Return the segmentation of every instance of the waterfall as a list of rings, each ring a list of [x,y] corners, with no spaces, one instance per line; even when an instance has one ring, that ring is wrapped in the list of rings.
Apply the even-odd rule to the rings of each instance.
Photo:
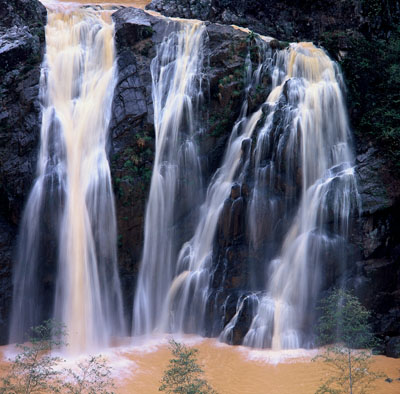
[[[196,48],[201,43],[189,41],[194,39],[192,31],[196,28],[199,36],[203,37],[205,28],[201,25],[202,30],[198,31],[198,24],[193,24],[190,31],[187,25],[178,35],[178,41],[175,33],[163,42],[152,65],[153,95],[155,110],[156,146],[156,156],[146,216],[144,253],[137,288],[134,311],[134,335],[148,333],[157,330],[163,332],[176,332],[205,333],[206,308],[209,297],[209,284],[212,271],[212,258],[213,244],[219,221],[220,214],[233,183],[242,179],[250,163],[249,144],[253,132],[262,115],[261,109],[247,117],[247,95],[251,87],[258,84],[263,67],[269,62],[271,49],[261,52],[263,60],[252,74],[250,58],[246,59],[247,69],[245,95],[240,116],[232,131],[221,166],[212,177],[197,215],[190,217],[190,222],[194,223],[192,236],[184,243],[176,235],[177,214],[176,197],[180,204],[186,205],[188,192],[177,195],[178,172],[189,168],[191,175],[201,177],[201,173],[193,169],[199,154],[196,149],[185,150],[195,155],[185,161],[186,167],[180,167],[179,158],[182,147],[178,143],[182,137],[182,123],[181,106],[191,102],[201,94],[201,90],[196,90],[187,82],[195,83],[195,88],[200,89],[199,81],[195,79],[196,73],[200,75],[202,69],[203,53]],[[191,68],[191,80],[187,79],[187,64],[194,64]],[[186,128],[193,123],[194,114],[187,118]],[[194,192],[201,195],[198,183]],[[189,97],[181,96],[187,89]],[[191,63],[187,63],[187,56],[191,56]],[[175,90],[182,86],[180,92]]]
[[[213,243],[217,228],[220,214],[226,199],[232,187],[232,183],[239,169],[249,167],[249,155],[241,155],[246,148],[244,143],[249,140],[261,115],[261,109],[248,118],[244,117],[237,122],[232,132],[222,165],[214,175],[212,181],[208,187],[205,201],[201,207],[201,212],[195,233],[191,240],[183,245],[178,258],[177,275],[171,288],[173,295],[168,297],[168,302],[164,310],[169,312],[169,327],[174,331],[203,333],[205,322],[205,313],[209,292],[209,285],[212,268],[212,259]],[[179,293],[175,287],[179,285]]]
[[[202,94],[203,49],[205,37],[205,26],[199,22],[177,22],[178,29],[165,38],[158,48],[156,57],[152,60],[151,67],[155,133],[156,137],[156,151],[145,220],[144,248],[134,303],[133,322],[133,335],[149,334],[155,330],[164,331],[163,320],[165,312],[164,304],[176,273],[177,249],[180,239],[187,237],[186,232],[191,233],[190,223],[180,221],[180,217],[190,215],[190,221],[197,221],[198,207],[202,199],[202,178],[196,136],[201,131],[198,120]]]
[[[203,196],[199,148],[196,143],[196,134],[201,133],[200,120],[204,58],[205,26],[196,22],[179,23],[180,30],[163,39],[151,64],[156,140],[156,155],[145,222],[145,243],[134,303],[133,332],[135,336],[155,332],[182,332],[212,335],[220,333],[220,339],[227,342],[237,341],[236,325],[251,314],[243,343],[251,347],[294,348],[312,346],[314,312],[323,281],[321,277],[331,256],[339,271],[344,272],[346,264],[346,241],[349,231],[351,211],[359,205],[353,166],[350,132],[342,92],[343,83],[339,69],[322,50],[309,43],[292,44],[286,49],[273,52],[265,37],[257,40],[259,63],[253,72],[250,52],[245,61],[245,87],[241,113],[232,130],[219,168],[213,175]],[[215,242],[218,231],[228,232],[220,217],[231,216],[235,210],[247,209],[247,247],[262,258],[262,268],[255,268],[247,261],[250,277],[245,289],[242,283],[234,294],[227,291],[225,266],[220,289],[215,287]],[[269,96],[261,107],[249,115],[248,99],[252,90],[259,88],[266,73],[270,76]],[[221,319],[221,311],[236,301],[236,312],[229,322],[215,322],[209,320]],[[217,297],[228,297],[218,305]],[[253,186],[248,197],[248,185]]]
[[[13,279],[14,289],[10,338],[11,342],[23,340],[26,330],[51,316],[65,323],[68,334],[69,351],[75,353],[84,351],[109,344],[111,337],[123,334],[124,326],[120,285],[117,269],[116,238],[116,223],[110,171],[106,150],[114,87],[116,83],[116,66],[114,48],[114,28],[109,15],[81,9],[64,13],[49,10],[46,31],[46,52],[41,75],[42,124],[41,131],[41,143],[37,167],[37,175],[24,212],[18,248],[18,258]]]
[[[201,142],[211,143],[203,133],[210,125],[204,97],[207,93],[207,64],[208,40],[206,22],[171,20],[165,21],[169,33],[158,45],[151,67],[156,150],[145,218],[143,251],[133,305],[132,332],[133,337],[160,332],[180,332],[219,336],[220,340],[261,348],[286,349],[312,346],[316,304],[324,287],[324,275],[333,268],[336,282],[345,271],[347,263],[346,247],[351,225],[352,211],[360,207],[354,173],[351,137],[343,95],[343,83],[340,71],[323,50],[310,43],[295,43],[280,51],[265,37],[243,36],[243,43],[247,42],[248,54],[244,61],[243,80],[239,76],[243,53],[227,68],[232,86],[244,86],[241,110],[229,136],[219,166],[206,183],[208,163]],[[41,72],[40,90],[42,109],[41,142],[37,166],[37,175],[25,209],[20,230],[17,259],[13,275],[13,298],[10,334],[10,342],[23,341],[29,328],[52,316],[66,324],[70,352],[77,353],[109,345],[112,339],[125,333],[122,298],[117,266],[117,230],[109,162],[107,158],[108,132],[117,73],[111,13],[75,6],[65,12],[49,9],[46,30],[46,52]],[[235,106],[239,93],[235,90],[230,98]],[[264,92],[263,105],[255,107]],[[213,136],[219,144],[224,138]]]
[[[291,44],[288,50],[278,54],[274,73],[282,78],[267,99],[266,120],[258,135],[255,151],[255,161],[254,172],[255,186],[248,214],[250,218],[249,225],[253,243],[260,242],[264,232],[266,237],[274,236],[273,231],[285,233],[275,258],[266,261],[268,267],[266,271],[266,293],[260,300],[257,312],[243,343],[255,347],[271,347],[275,349],[306,347],[312,345],[312,327],[315,305],[320,289],[322,266],[331,254],[337,253],[337,262],[345,268],[345,243],[349,229],[350,212],[358,205],[356,182],[354,175],[350,133],[345,105],[341,90],[341,75],[337,67],[322,50],[315,47],[310,43]],[[268,223],[256,224],[261,210]]]

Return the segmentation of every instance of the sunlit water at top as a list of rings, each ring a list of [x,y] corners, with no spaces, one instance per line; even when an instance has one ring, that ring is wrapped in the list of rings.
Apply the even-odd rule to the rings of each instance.
[[[105,6],[122,5],[127,7],[129,6],[144,9],[146,5],[151,2],[148,0],[40,0],[43,5],[50,8],[59,6],[65,9],[69,7],[67,6],[76,7],[73,5],[100,5]]]

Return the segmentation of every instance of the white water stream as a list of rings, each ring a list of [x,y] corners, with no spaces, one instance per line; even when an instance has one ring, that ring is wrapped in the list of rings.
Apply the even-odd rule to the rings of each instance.
[[[112,100],[116,78],[116,69],[114,43],[114,28],[107,15],[88,10],[79,10],[63,13],[49,10],[46,31],[46,53],[41,76],[42,114],[41,144],[38,162],[37,177],[25,210],[19,244],[19,253],[14,278],[14,296],[11,329],[11,341],[20,341],[29,328],[41,322],[41,318],[52,317],[65,323],[68,334],[68,351],[76,353],[107,345],[113,335],[121,335],[124,331],[121,293],[116,261],[116,222],[110,172],[106,151]],[[40,287],[42,266],[41,261],[46,257],[46,248],[54,248],[55,266],[48,268],[52,275],[57,275],[54,301],[48,298]],[[43,215],[51,216],[51,227],[43,226]]]
[[[321,281],[321,266],[326,258],[326,252],[329,247],[342,248],[347,237],[352,204],[357,204],[357,191],[353,168],[350,133],[345,105],[341,89],[341,75],[337,67],[322,50],[315,47],[310,43],[291,44],[290,50],[279,53],[276,72],[286,76],[272,92],[268,100],[271,108],[265,125],[258,135],[255,160],[255,187],[252,203],[249,208],[250,226],[256,240],[259,236],[258,212],[260,208],[271,212],[269,225],[272,229],[281,218],[273,215],[276,201],[272,194],[276,187],[278,170],[285,172],[287,184],[300,183],[301,189],[298,206],[290,210],[290,205],[296,197],[293,188],[287,187],[285,194],[285,214],[292,212],[293,217],[286,218],[290,224],[277,257],[270,262],[266,282],[267,294],[260,300],[258,311],[243,344],[254,347],[271,347],[275,350],[310,346],[313,317]],[[283,94],[286,98],[281,123],[282,132],[277,138],[274,116]],[[262,186],[267,189],[265,201],[260,201],[259,194],[263,194]],[[342,269],[345,270],[345,254],[343,250]]]

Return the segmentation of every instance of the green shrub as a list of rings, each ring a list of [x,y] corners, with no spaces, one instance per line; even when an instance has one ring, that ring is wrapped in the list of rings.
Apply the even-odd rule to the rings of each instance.
[[[10,360],[11,364],[8,374],[1,380],[0,394],[32,394],[55,393],[86,394],[113,394],[108,390],[114,387],[111,377],[111,369],[107,364],[106,360],[99,356],[92,356],[77,365],[77,369],[70,369],[62,368],[63,359],[55,355],[51,352],[67,345],[65,341],[66,335],[65,326],[52,320],[47,320],[43,324],[31,329],[32,333],[27,343],[15,345],[20,351],[15,358]]]
[[[381,372],[377,372],[372,369],[371,349],[375,347],[377,343],[369,323],[370,313],[358,300],[354,295],[347,291],[339,289],[334,291],[326,298],[322,300],[320,308],[322,314],[318,323],[319,341],[321,345],[329,345],[313,360],[321,360],[329,366],[330,376],[317,390],[316,394],[366,393],[373,390],[373,382],[385,376]]]
[[[198,363],[196,357],[198,350],[194,348],[189,348],[171,339],[170,344],[170,348],[174,357],[169,361],[169,365],[167,368],[161,381],[161,385],[158,391],[164,391],[169,394],[177,393],[182,394],[217,394],[211,387],[206,380],[201,378],[204,371]]]
[[[55,369],[55,365],[63,360],[59,357],[52,355],[51,351],[65,345],[65,329],[63,325],[57,323],[52,320],[47,320],[43,324],[33,328],[27,344],[18,344],[16,345],[20,352],[12,362],[10,370],[7,376],[2,379],[2,386],[0,389],[0,393],[9,394],[28,394],[48,392],[56,393],[60,392],[60,382],[61,372]]]

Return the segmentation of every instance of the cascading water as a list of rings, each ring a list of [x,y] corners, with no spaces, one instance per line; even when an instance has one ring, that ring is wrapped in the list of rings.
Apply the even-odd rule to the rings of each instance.
[[[245,67],[247,71],[243,105],[240,116],[233,129],[220,167],[212,177],[202,203],[199,151],[194,138],[199,127],[198,105],[202,88],[205,26],[191,21],[163,41],[152,64],[153,91],[156,137],[156,154],[145,225],[145,245],[134,304],[133,335],[149,334],[154,331],[166,332],[217,333],[225,326],[220,336],[221,340],[229,342],[233,339],[236,324],[243,318],[242,310],[246,308],[254,318],[243,341],[245,345],[256,347],[293,348],[311,345],[312,341],[313,310],[319,294],[323,261],[332,250],[345,250],[351,210],[358,204],[348,123],[341,90],[341,76],[339,70],[323,51],[308,43],[293,44],[287,49],[272,53],[271,47],[263,40],[258,41],[258,66],[253,73],[249,54]],[[263,257],[263,274],[254,268],[246,289],[240,288],[231,296],[225,289],[210,288],[215,268],[214,254],[217,231],[228,231],[220,221],[225,209],[233,211],[247,204],[248,247]],[[271,90],[266,102],[252,114],[248,115],[248,96],[251,89],[259,85],[264,74],[271,74]],[[220,312],[206,309],[223,309],[236,299],[237,312],[229,322],[220,322],[210,330],[208,319],[221,319]],[[336,252],[335,264],[346,265],[346,256]],[[248,203],[244,201],[247,192],[243,188],[247,183],[253,186]],[[221,305],[209,306],[220,295],[227,298]],[[253,133],[257,135],[257,142],[251,150]],[[230,190],[233,198],[227,200]]]
[[[151,66],[156,142],[156,152],[145,221],[145,234],[143,255],[134,303],[133,330],[134,335],[148,334],[156,330],[164,331],[164,304],[176,273],[178,239],[187,237],[184,231],[191,232],[190,224],[185,227],[180,219],[181,215],[190,215],[192,221],[196,221],[202,193],[202,181],[199,157],[195,137],[201,131],[198,125],[199,107],[202,100],[202,92],[203,48],[205,36],[205,26],[199,22],[180,22],[178,26],[179,31],[171,33],[160,45]]]
[[[261,109],[248,118],[244,117],[235,125],[230,138],[222,165],[215,174],[207,190],[206,199],[201,208],[201,214],[193,238],[184,245],[179,254],[176,276],[170,290],[173,294],[168,297],[168,304],[165,308],[169,313],[169,327],[174,331],[195,332],[202,333],[204,329],[206,307],[209,295],[209,286],[211,271],[213,243],[218,224],[220,214],[238,171],[244,173],[249,164],[250,155],[242,155],[244,141],[250,139],[261,115]]]
[[[349,227],[349,219],[352,207],[358,204],[347,116],[341,89],[341,76],[336,66],[323,51],[309,43],[291,44],[290,50],[278,53],[275,72],[282,79],[267,99],[265,126],[259,131],[255,153],[255,185],[252,202],[249,206],[250,230],[255,243],[260,237],[260,229],[255,224],[254,218],[259,214],[260,209],[270,213],[268,226],[278,232],[286,228],[281,248],[277,253],[278,257],[268,262],[266,294],[260,300],[257,313],[243,343],[253,347],[270,347],[274,349],[303,347],[311,345],[312,321],[321,281],[321,266],[331,250],[344,250]],[[336,260],[345,265],[345,253]]]
[[[261,109],[247,119],[247,96],[244,101],[240,118],[231,134],[221,168],[214,174],[199,212],[191,215],[189,221],[195,224],[191,239],[182,244],[176,234],[176,224],[183,225],[179,220],[179,211],[175,201],[179,197],[179,205],[187,206],[188,196],[192,211],[201,201],[201,183],[193,184],[196,179],[201,179],[198,149],[192,141],[196,115],[192,102],[197,103],[201,93],[201,84],[205,27],[196,23],[185,26],[179,33],[174,33],[162,43],[152,64],[153,93],[156,135],[156,156],[145,223],[145,246],[134,304],[133,331],[134,335],[150,333],[155,330],[163,332],[181,332],[204,333],[204,315],[208,297],[213,240],[217,229],[219,216],[234,179],[249,166],[250,154],[242,155],[244,141],[249,140],[262,113]],[[253,76],[249,68],[247,77],[249,86],[258,82],[264,64],[260,64]],[[189,173],[191,177],[191,185],[178,194],[180,181],[188,182]],[[182,177],[182,170],[187,174]],[[183,153],[185,160],[180,159]]]
[[[200,22],[172,21],[174,31],[159,46],[151,65],[156,151],[145,223],[145,240],[133,311],[133,336],[149,334],[155,331],[219,334],[222,341],[231,342],[246,313],[253,318],[246,327],[243,344],[254,347],[291,348],[306,347],[312,344],[312,322],[328,254],[344,270],[346,263],[345,249],[352,209],[359,205],[352,163],[349,128],[341,90],[341,75],[336,66],[323,51],[308,43],[291,44],[288,49],[274,52],[266,41],[258,41],[258,66],[252,73],[251,50],[245,62],[244,98],[240,115],[232,130],[220,167],[213,175],[206,189],[203,184],[201,153],[197,141],[202,129],[205,58],[206,26]],[[51,316],[66,323],[71,351],[75,353],[108,344],[111,337],[124,334],[122,299],[116,261],[116,226],[110,171],[106,153],[107,133],[116,78],[113,27],[108,14],[85,9],[61,13],[49,11],[46,32],[47,47],[41,82],[43,115],[37,177],[24,214],[19,243],[18,261],[14,274],[14,292],[10,339],[19,342],[28,328]],[[220,232],[231,233],[231,227],[242,225],[233,213],[246,210],[247,230],[241,234],[250,252],[246,257],[250,276],[236,277],[227,286],[228,256],[239,242],[215,246]],[[270,74],[270,93],[265,103],[252,114],[248,113],[250,91],[261,83],[264,74]],[[216,280],[216,253],[226,254],[217,263],[226,264]],[[207,319],[219,319],[210,331]],[[254,256],[263,262],[256,267],[251,260]]]
[[[76,353],[108,344],[112,336],[124,334],[124,326],[121,293],[116,261],[116,223],[110,171],[106,151],[108,126],[110,119],[113,94],[116,78],[116,67],[114,49],[114,28],[107,15],[88,10],[77,10],[64,13],[49,10],[46,31],[46,53],[41,76],[42,116],[41,141],[36,180],[28,200],[23,219],[19,245],[18,259],[13,279],[14,291],[10,337],[11,342],[22,340],[26,331],[51,315],[65,323],[68,333],[69,351]],[[53,275],[57,275],[55,290],[42,284],[52,282]],[[55,265],[51,267],[44,266],[43,261],[52,261]]]
[[[183,245],[179,253],[176,274],[164,310],[169,312],[165,323],[169,330],[204,334],[210,327],[210,322],[206,322],[206,309],[213,295],[210,289],[210,281],[213,274],[213,252],[214,242],[224,204],[231,190],[233,182],[242,182],[250,164],[250,149],[252,135],[262,115],[261,109],[248,116],[248,96],[251,89],[259,84],[262,76],[269,67],[271,58],[271,48],[265,44],[258,53],[259,63],[253,73],[250,55],[246,57],[244,78],[245,86],[244,97],[239,118],[232,130],[220,168],[215,172],[208,186],[205,200],[200,209],[200,214],[194,235],[190,240]]]

